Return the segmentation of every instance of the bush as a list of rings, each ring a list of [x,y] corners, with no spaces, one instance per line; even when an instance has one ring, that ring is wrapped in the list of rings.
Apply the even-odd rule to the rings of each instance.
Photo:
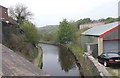
[[[21,28],[24,32],[27,38],[27,41],[31,42],[33,45],[37,44],[39,42],[40,38],[39,34],[35,26],[36,25],[31,24],[33,23],[27,22],[23,22],[20,27],[21,27]]]

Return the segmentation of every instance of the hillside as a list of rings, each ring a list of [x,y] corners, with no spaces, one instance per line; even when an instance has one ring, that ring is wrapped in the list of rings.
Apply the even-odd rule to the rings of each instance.
[[[38,28],[38,31],[43,32],[41,31],[48,32],[49,32],[53,30],[58,28],[58,25],[49,25],[42,27]]]
[[[26,37],[24,33],[19,27],[18,25],[12,24],[8,24],[4,22],[2,22],[2,44],[6,46],[14,51],[24,57],[30,61],[32,61],[34,59],[33,52],[34,47],[31,43],[26,41],[27,38]]]
[[[56,41],[57,39],[56,40],[57,36],[57,32],[59,25],[46,25],[48,26],[38,28],[38,31],[40,35],[40,41],[52,41],[50,40]]]

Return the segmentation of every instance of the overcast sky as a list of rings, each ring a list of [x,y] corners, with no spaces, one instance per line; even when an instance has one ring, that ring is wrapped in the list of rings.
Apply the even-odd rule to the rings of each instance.
[[[72,20],[76,20],[88,17],[92,19],[96,19],[110,17],[117,17],[118,15],[118,4],[119,0],[0,0],[0,5],[2,5],[8,8],[11,6],[13,6],[18,3],[21,3],[27,6],[28,8],[34,15],[33,17],[34,19],[32,20],[34,24],[38,27],[41,27],[47,25],[52,25],[59,24],[60,20],[61,22],[63,18],[65,18],[69,21]]]

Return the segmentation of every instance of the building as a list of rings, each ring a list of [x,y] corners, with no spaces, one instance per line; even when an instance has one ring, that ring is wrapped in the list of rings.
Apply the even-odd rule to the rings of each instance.
[[[102,53],[105,52],[120,52],[120,24],[119,22],[115,22],[113,23],[106,24],[99,26],[94,27],[90,29],[89,29],[82,33],[82,46],[84,50],[85,51],[90,53],[93,54],[94,57],[96,57]]]
[[[5,7],[0,5],[0,20],[8,21],[8,8]]]
[[[95,23],[83,24],[79,26],[79,29],[87,29],[97,26],[103,25],[105,23],[103,22],[97,22]]]

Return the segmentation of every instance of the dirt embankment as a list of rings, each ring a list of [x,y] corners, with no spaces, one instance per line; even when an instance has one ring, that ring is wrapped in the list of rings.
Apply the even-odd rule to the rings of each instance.
[[[8,47],[14,51],[15,52],[19,54],[24,57],[30,61],[33,61],[34,58],[33,53],[34,46],[29,42],[28,42],[26,37],[24,33],[24,31],[22,31],[18,25],[12,24],[8,24],[4,22],[2,22],[2,44]]]

